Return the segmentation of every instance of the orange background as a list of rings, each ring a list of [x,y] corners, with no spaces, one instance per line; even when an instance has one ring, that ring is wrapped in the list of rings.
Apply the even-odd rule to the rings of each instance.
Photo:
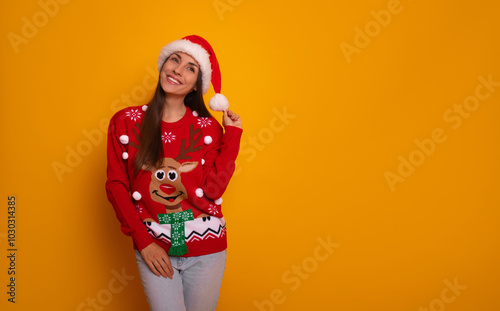
[[[121,107],[146,103],[152,93],[158,53],[166,43],[190,34],[203,35],[214,47],[222,68],[222,92],[228,97],[232,109],[242,116],[244,127],[238,172],[224,197],[224,211],[228,225],[228,259],[218,310],[499,310],[500,251],[499,142],[500,87],[499,4],[494,1],[431,1],[427,0],[313,1],[214,0],[194,1],[30,1],[0,3],[1,196],[4,207],[0,221],[1,310],[146,310],[147,304],[138,275],[130,239],[120,232],[119,224],[105,195],[106,165],[105,123]],[[7,303],[7,196],[17,197],[17,303]],[[487,88],[481,80],[493,80]]]

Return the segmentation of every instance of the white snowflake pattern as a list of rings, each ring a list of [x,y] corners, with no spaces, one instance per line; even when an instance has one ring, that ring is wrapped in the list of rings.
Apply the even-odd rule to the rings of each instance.
[[[138,120],[136,119],[140,119],[142,115],[142,112],[139,111],[139,109],[130,109],[130,110],[126,112],[126,116],[128,117],[135,122]]]
[[[162,135],[162,139],[164,143],[170,143],[176,139],[176,135],[172,134],[172,132],[164,132]]]
[[[219,213],[217,207],[215,205],[211,204],[209,204],[209,208],[208,209],[211,214],[216,215]]]
[[[143,207],[138,204],[135,205],[135,209],[138,213],[142,213],[144,209],[143,208]]]
[[[208,117],[201,117],[199,118],[198,119],[198,126],[199,124],[202,128],[211,125],[211,121],[212,122]]]

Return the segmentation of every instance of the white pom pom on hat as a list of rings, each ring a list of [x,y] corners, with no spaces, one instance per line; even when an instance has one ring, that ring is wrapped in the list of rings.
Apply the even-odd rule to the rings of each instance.
[[[199,63],[202,76],[202,93],[206,94],[209,88],[211,82],[216,94],[209,100],[209,107],[215,111],[223,111],[228,109],[229,103],[226,97],[220,93],[221,91],[221,74],[218,62],[214,51],[209,43],[202,37],[195,35],[190,35],[178,40],[176,40],[163,47],[158,58],[158,71],[160,72],[167,58],[172,54],[176,52],[183,52],[188,54],[194,58]]]
[[[223,94],[217,93],[209,100],[209,106],[212,110],[217,111],[224,111],[228,109],[229,105],[229,103],[227,99]]]

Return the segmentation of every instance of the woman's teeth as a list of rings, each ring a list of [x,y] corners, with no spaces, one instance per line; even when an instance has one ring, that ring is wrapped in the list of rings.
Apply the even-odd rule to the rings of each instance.
[[[167,76],[167,79],[172,83],[178,85],[182,84],[177,80],[169,76]]]

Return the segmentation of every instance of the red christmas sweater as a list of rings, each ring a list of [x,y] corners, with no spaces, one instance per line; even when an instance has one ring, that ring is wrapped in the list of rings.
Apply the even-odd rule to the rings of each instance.
[[[110,121],[108,134],[107,157],[107,173],[106,192],[120,222],[122,232],[132,237],[135,249],[141,250],[153,242],[161,246],[168,252],[172,243],[171,224],[160,221],[168,214],[191,210],[193,220],[184,221],[185,243],[189,251],[183,257],[204,255],[221,251],[226,249],[227,243],[225,221],[221,210],[222,196],[235,169],[235,162],[239,149],[242,129],[232,126],[227,126],[224,133],[220,124],[213,117],[199,117],[196,112],[187,107],[186,113],[179,121],[171,123],[162,122],[161,133],[164,150],[164,158],[160,167],[147,170],[143,167],[138,174],[134,176],[134,160],[138,147],[138,139],[146,105],[126,108],[116,113]]]

